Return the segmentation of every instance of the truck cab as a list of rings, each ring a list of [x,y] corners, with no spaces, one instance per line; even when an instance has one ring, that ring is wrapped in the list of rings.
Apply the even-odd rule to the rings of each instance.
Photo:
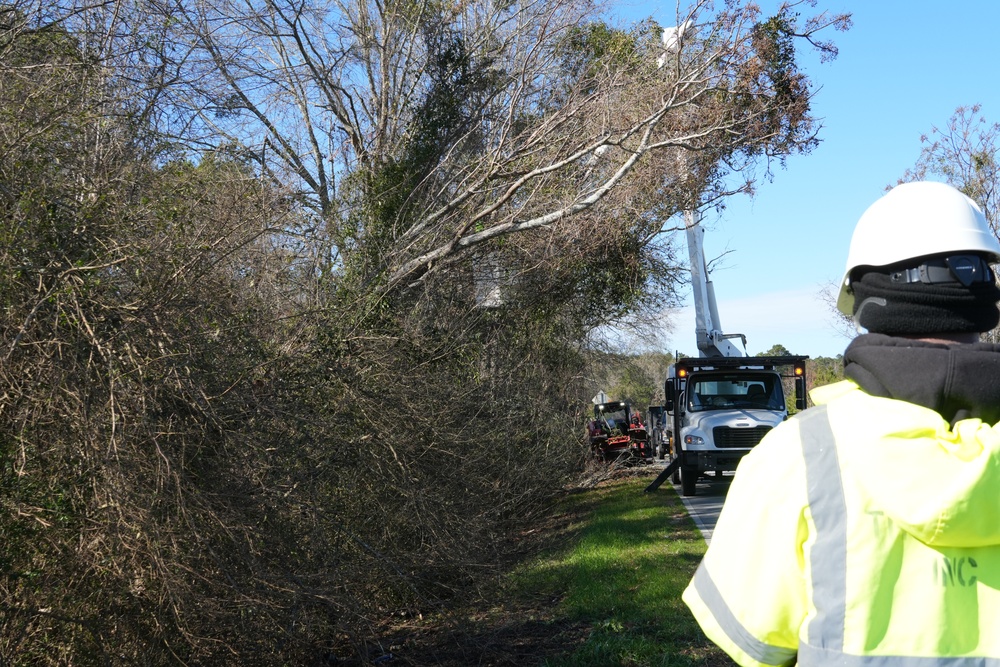
[[[718,474],[735,470],[740,460],[773,428],[788,417],[783,379],[788,378],[794,383],[795,404],[798,409],[805,409],[805,356],[783,356],[779,357],[732,357],[685,359],[679,361],[670,368],[665,385],[667,424],[666,442],[671,461],[680,458],[679,466],[675,466],[674,482],[681,484],[683,496],[695,495],[697,478],[711,470]]]
[[[667,453],[666,446],[667,444],[665,435],[666,431],[666,415],[663,405],[651,405],[647,407],[646,417],[646,421],[649,444],[654,456],[659,459],[664,459]]]

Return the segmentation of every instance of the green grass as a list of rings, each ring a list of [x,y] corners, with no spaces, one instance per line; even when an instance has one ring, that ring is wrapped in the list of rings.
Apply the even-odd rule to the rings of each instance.
[[[653,493],[643,493],[650,479],[634,477],[570,496],[565,501],[565,517],[576,517],[561,548],[551,551],[514,574],[515,589],[521,594],[560,599],[555,611],[562,621],[578,622],[587,628],[584,641],[570,654],[544,660],[545,667],[682,666],[731,664],[726,656],[706,639],[679,597],[690,580],[707,546],[674,490],[668,484]]]

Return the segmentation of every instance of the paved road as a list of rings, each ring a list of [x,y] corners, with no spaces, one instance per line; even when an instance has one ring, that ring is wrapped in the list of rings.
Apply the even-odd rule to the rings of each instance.
[[[686,497],[681,495],[680,486],[675,484],[674,488],[687,508],[690,515],[702,533],[707,543],[710,543],[712,534],[732,478],[732,473],[726,473],[724,480],[718,480],[712,476],[700,478],[696,490],[696,495]],[[665,462],[657,460],[655,464],[661,467],[665,466]]]

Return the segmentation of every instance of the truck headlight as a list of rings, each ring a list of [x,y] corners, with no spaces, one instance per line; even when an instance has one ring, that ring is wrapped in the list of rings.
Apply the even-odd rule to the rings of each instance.
[[[685,444],[690,445],[704,445],[704,439],[699,436],[686,435],[684,439]]]

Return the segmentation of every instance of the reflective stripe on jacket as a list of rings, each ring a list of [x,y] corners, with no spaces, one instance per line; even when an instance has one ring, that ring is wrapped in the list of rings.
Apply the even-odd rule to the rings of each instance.
[[[741,462],[707,552],[683,598],[708,636],[742,665],[834,665],[852,667],[1000,667],[1000,429],[972,419],[951,426],[933,411],[905,402],[869,396],[847,381],[812,393],[818,405],[776,428]]]

